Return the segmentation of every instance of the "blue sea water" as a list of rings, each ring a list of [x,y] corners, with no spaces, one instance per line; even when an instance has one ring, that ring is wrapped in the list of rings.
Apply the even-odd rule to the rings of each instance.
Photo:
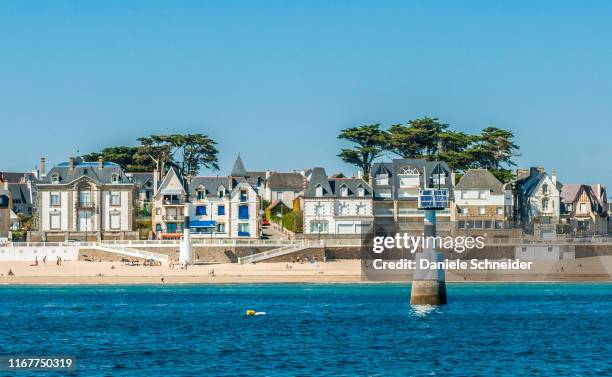
[[[77,369],[67,375],[90,376],[282,376],[362,375],[397,376],[420,375],[460,376],[491,375],[505,376],[524,375],[562,376],[612,375],[612,284],[451,284],[448,288],[449,304],[435,309],[414,308],[409,305],[410,286],[406,284],[304,285],[287,285],[85,286],[0,286],[0,355],[71,355],[77,357]],[[65,375],[58,372],[18,372],[10,375]],[[268,312],[266,316],[246,317],[245,309]]]

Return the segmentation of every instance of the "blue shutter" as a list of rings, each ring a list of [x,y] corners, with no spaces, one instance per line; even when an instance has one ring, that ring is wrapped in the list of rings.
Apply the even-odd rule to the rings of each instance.
[[[197,206],[196,209],[196,216],[201,216],[206,215],[206,206]]]
[[[217,210],[218,208],[218,215],[225,215],[224,205],[218,205]]]
[[[239,219],[248,219],[249,217],[249,213],[248,206],[246,205],[243,205],[239,206]]]

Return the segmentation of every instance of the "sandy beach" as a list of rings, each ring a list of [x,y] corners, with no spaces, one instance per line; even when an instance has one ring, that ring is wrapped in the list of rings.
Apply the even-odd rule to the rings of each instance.
[[[161,284],[163,276],[165,284],[200,283],[350,283],[367,282],[362,277],[360,260],[338,260],[316,264],[259,263],[246,265],[232,264],[191,265],[187,270],[181,270],[178,265],[171,269],[167,264],[160,266],[132,266],[117,262],[87,262],[83,261],[65,262],[60,266],[50,263],[33,266],[28,262],[0,262],[0,284]],[[559,261],[536,261],[530,271],[479,271],[470,270],[446,271],[448,282],[499,281],[610,281],[612,270],[612,256]],[[395,279],[381,279],[381,281],[410,281],[410,275],[404,274],[403,278]],[[9,269],[13,272],[15,276],[8,276]],[[209,275],[214,269],[214,276]]]

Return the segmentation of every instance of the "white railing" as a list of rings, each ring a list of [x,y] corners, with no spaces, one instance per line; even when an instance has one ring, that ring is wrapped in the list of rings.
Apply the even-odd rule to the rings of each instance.
[[[243,257],[238,257],[238,263],[241,264],[250,263],[272,258],[309,248],[316,247],[324,247],[324,241],[306,241],[302,240],[297,242],[293,245],[286,246],[276,249],[266,251],[258,253]]]
[[[168,256],[164,254],[156,253],[137,249],[128,247],[123,247],[108,245],[104,243],[94,243],[94,245],[90,246],[91,248],[98,249],[109,252],[140,258],[146,259],[150,259],[163,262],[168,262]]]

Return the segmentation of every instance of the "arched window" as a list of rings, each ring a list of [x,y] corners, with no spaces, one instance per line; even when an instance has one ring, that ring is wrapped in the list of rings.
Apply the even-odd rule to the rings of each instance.
[[[111,182],[114,183],[118,183],[119,181],[119,174],[115,173],[114,172],[111,176]]]

